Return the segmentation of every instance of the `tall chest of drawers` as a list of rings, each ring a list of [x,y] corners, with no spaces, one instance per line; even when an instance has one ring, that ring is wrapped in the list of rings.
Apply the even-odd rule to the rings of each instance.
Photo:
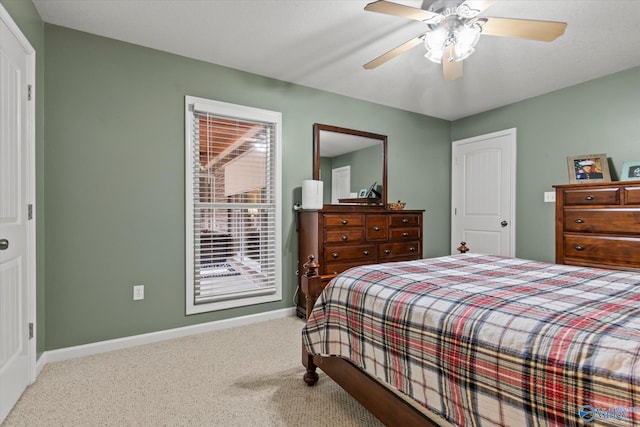
[[[319,264],[323,282],[328,282],[336,275],[354,266],[395,261],[413,260],[422,258],[422,230],[423,210],[390,211],[380,207],[363,207],[351,205],[328,205],[320,210],[298,210],[298,264],[299,278],[304,272],[304,267],[309,255],[313,255]],[[298,288],[298,299],[297,312],[300,317],[304,317],[306,313],[304,296]]]
[[[556,263],[626,270],[640,271],[640,181],[563,185],[556,185]]]

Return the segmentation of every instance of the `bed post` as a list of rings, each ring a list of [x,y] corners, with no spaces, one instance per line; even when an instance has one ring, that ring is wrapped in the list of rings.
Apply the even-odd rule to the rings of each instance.
[[[466,245],[466,242],[462,241],[460,246],[456,249],[462,254],[463,254],[469,251],[469,249]]]
[[[308,260],[303,266],[306,270],[301,279],[301,291],[304,293],[306,302],[306,316],[308,320],[315,303],[323,289],[321,282],[321,278],[318,273],[319,265],[315,260],[315,255],[309,255]],[[304,381],[308,386],[312,386],[316,384],[319,378],[316,371],[317,367],[313,361],[313,356],[309,355],[303,347],[302,350],[302,364],[306,367],[306,371],[303,377]]]
[[[302,266],[306,270],[301,279],[301,289],[305,296],[306,304],[306,317],[308,318],[316,301],[323,289],[321,282],[321,278],[318,273],[319,269],[319,265],[315,260],[315,255],[308,255],[308,261]]]

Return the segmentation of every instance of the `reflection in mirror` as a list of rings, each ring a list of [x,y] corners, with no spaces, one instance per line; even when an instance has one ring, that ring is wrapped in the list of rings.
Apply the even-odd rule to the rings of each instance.
[[[324,204],[354,203],[386,205],[387,198],[386,185],[387,178],[386,163],[386,149],[387,137],[383,135],[322,124],[314,124],[314,179],[323,181]]]

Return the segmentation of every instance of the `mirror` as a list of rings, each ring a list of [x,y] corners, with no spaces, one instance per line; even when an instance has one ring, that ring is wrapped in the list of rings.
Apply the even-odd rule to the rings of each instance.
[[[387,206],[387,136],[368,132],[321,124],[314,124],[314,138],[313,179],[323,181],[324,204],[350,203]]]

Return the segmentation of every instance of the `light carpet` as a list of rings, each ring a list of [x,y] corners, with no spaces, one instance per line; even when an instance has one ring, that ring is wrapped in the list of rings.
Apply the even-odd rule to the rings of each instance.
[[[382,424],[322,372],[317,386],[309,387],[301,380],[305,369],[301,364],[301,329],[304,323],[295,316],[271,321],[202,334],[54,363],[47,364],[34,384],[27,389],[2,426],[260,426],[382,426]]]

